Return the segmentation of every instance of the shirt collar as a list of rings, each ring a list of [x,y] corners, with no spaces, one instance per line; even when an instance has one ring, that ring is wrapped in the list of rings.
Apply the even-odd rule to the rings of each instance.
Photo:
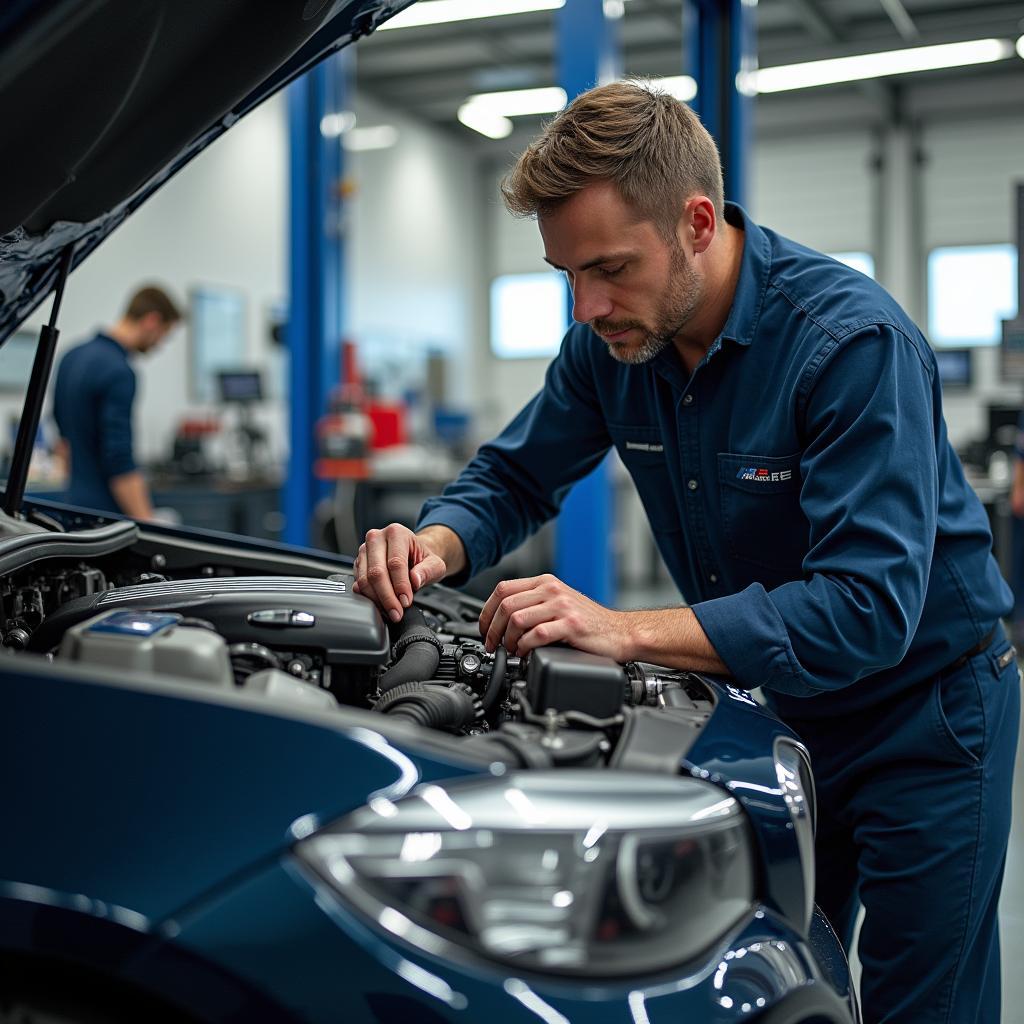
[[[736,203],[725,202],[725,221],[744,231],[742,259],[733,301],[726,323],[702,363],[720,350],[722,339],[729,339],[743,346],[749,346],[755,334],[763,306],[771,269],[771,244],[765,232],[751,220],[745,210]],[[656,356],[652,366],[672,384],[681,389],[685,388],[689,378],[675,349],[670,345]]]
[[[730,224],[744,231],[744,246],[739,275],[731,309],[720,336],[724,339],[729,339],[748,347],[754,338],[763,306],[771,269],[771,244],[766,233],[752,221],[742,207],[732,202],[725,202],[725,220]]]

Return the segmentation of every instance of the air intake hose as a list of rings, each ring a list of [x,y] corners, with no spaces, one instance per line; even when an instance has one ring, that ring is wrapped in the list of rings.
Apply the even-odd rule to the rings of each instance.
[[[461,684],[450,686],[419,682],[410,682],[393,687],[374,704],[374,710],[411,721],[423,726],[438,729],[459,729],[472,723],[476,715],[473,690]]]
[[[427,626],[421,610],[411,606],[406,612],[397,627],[398,635],[393,644],[393,651],[397,660],[379,679],[379,688],[383,694],[404,683],[429,680],[433,678],[440,662],[443,645],[434,632]]]

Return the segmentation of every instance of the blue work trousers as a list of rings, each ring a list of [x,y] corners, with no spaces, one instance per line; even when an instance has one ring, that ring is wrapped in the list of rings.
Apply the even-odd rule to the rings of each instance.
[[[1000,965],[997,911],[1010,827],[1013,768],[1020,718],[1020,674],[1001,626],[990,646],[963,665],[913,687],[880,705],[830,721],[788,719],[810,748],[817,787],[817,901],[849,948],[859,904],[866,910],[857,950],[862,967],[861,995],[865,1024],[1000,1024]]]

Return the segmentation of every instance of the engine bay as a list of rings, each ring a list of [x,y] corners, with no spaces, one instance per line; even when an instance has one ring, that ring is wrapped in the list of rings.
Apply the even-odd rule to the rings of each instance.
[[[8,653],[42,656],[56,663],[125,670],[266,696],[268,700],[329,710],[353,706],[454,738],[464,751],[522,768],[599,766],[674,772],[714,708],[715,689],[699,675],[636,662],[624,664],[561,646],[540,648],[524,659],[486,651],[478,630],[479,603],[441,585],[424,589],[399,623],[387,624],[374,603],[352,591],[352,574],[327,563],[245,551],[148,538],[126,523],[77,532],[17,539],[20,553],[0,551],[0,565],[15,563],[0,578],[3,646]],[[66,557],[70,539],[98,554],[88,558]]]

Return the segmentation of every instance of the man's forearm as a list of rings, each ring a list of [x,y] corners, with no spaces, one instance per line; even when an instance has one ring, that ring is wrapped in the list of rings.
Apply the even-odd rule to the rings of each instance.
[[[425,544],[445,562],[446,568],[446,576],[455,575],[463,570],[467,564],[467,557],[464,545],[457,533],[448,527],[440,524],[432,524],[418,531],[416,536],[422,539]]]
[[[150,520],[154,514],[148,488],[140,472],[133,471],[109,479],[109,484],[111,492],[120,509],[127,515],[135,519]]]
[[[670,667],[729,676],[729,670],[715,650],[693,612],[688,608],[663,609],[622,612],[628,657],[621,660],[645,661]]]

